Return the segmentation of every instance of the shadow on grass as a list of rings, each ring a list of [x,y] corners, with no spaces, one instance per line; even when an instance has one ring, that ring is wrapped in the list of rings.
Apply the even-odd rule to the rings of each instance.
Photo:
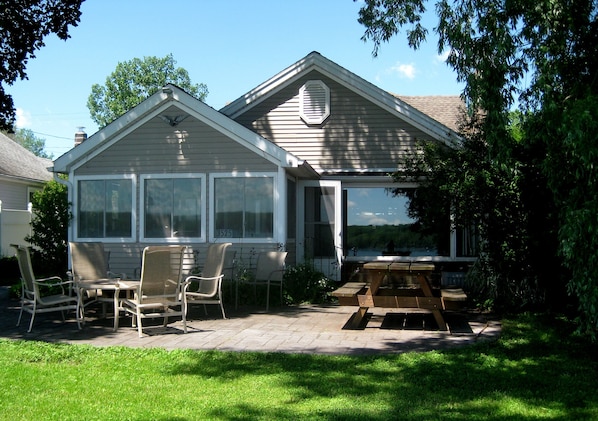
[[[500,341],[440,352],[411,353],[389,356],[355,357],[348,356],[326,357],[301,354],[297,355],[252,353],[186,352],[184,362],[176,363],[170,368],[171,374],[206,377],[235,382],[248,377],[262,376],[280,384],[292,397],[287,407],[270,407],[262,402],[231,408],[231,416],[241,411],[249,419],[291,419],[302,415],[293,411],[294,404],[313,402],[314,406],[326,401],[360,402],[357,406],[328,407],[312,408],[320,419],[401,419],[414,420],[437,419],[535,419],[539,418],[562,419],[594,419],[598,414],[598,396],[595,392],[598,369],[597,348],[571,335],[571,326],[565,321],[551,318],[524,316],[507,324],[504,337]],[[214,417],[228,419],[226,409],[220,408]]]

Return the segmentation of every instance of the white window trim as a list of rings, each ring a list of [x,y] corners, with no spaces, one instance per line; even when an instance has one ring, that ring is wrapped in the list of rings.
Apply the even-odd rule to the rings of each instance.
[[[28,186],[27,189],[26,203],[28,204],[31,203],[32,195],[33,193],[44,190],[43,189],[43,187],[36,187]]]
[[[139,233],[140,242],[151,243],[204,243],[206,239],[206,175],[203,173],[174,173],[172,174],[144,174],[140,175],[140,186],[139,195],[140,199],[139,214],[140,214]],[[201,180],[201,193],[200,198],[202,207],[201,230],[202,235],[199,237],[190,237],[146,238],[144,233],[145,219],[145,180],[150,179],[182,179],[184,178],[192,178]]]
[[[209,242],[225,242],[248,243],[266,243],[270,244],[278,242],[279,235],[278,231],[279,205],[280,200],[278,192],[279,190],[277,173],[273,172],[245,172],[241,173],[235,172],[230,173],[216,173],[210,174],[209,184],[210,188],[209,215],[210,219]],[[253,237],[249,238],[235,237],[230,238],[226,237],[215,237],[214,233],[215,229],[214,225],[215,221],[215,191],[214,184],[216,178],[234,178],[237,177],[246,178],[265,177],[273,179],[273,237]]]
[[[104,241],[130,243],[136,241],[136,222],[137,218],[136,209],[136,199],[137,181],[134,174],[125,174],[123,175],[102,175],[78,176],[74,179],[73,188],[73,194],[74,198],[73,203],[73,207],[76,211],[73,214],[73,219],[70,225],[74,227],[74,235],[75,241]],[[79,181],[95,181],[118,180],[122,180],[123,179],[127,179],[131,180],[131,236],[127,237],[80,237],[78,230],[79,190],[78,185]]]
[[[321,125],[330,115],[330,90],[324,82],[320,80],[309,80],[299,89],[299,97],[300,117],[307,125]],[[325,98],[324,110],[321,115],[317,116],[307,113],[305,109],[305,92],[308,91],[311,86],[317,87],[323,89]]]

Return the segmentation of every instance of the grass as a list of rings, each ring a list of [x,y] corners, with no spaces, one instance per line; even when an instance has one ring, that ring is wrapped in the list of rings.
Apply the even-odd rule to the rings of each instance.
[[[565,320],[544,316],[527,315],[504,321],[503,335],[500,341],[446,351],[370,357],[330,356],[178,350],[138,349],[119,347],[96,348],[89,346],[52,344],[37,342],[0,340],[0,419],[91,420],[193,420],[197,419],[242,420],[336,420],[442,420],[477,420],[598,419],[598,359],[595,347],[569,334],[571,326]]]

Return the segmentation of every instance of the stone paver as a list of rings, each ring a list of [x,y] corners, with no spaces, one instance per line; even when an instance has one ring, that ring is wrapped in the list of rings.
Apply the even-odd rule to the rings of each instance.
[[[210,306],[207,317],[200,306],[191,307],[188,323],[188,333],[184,335],[181,322],[177,321],[164,328],[158,320],[145,330],[146,335],[140,339],[136,329],[131,327],[131,318],[121,316],[120,327],[117,332],[112,332],[112,318],[105,319],[90,317],[82,330],[78,330],[76,322],[72,315],[63,323],[58,313],[37,315],[32,332],[27,333],[30,314],[24,314],[20,327],[15,326],[19,311],[19,302],[2,293],[0,297],[0,337],[6,338],[95,345],[100,346],[158,347],[166,349],[179,349],[329,354],[362,355],[373,355],[452,348],[498,338],[501,329],[500,322],[481,314],[469,313],[447,313],[446,318],[451,332],[439,332],[429,314],[411,313],[407,315],[395,310],[373,308],[367,326],[361,330],[350,330],[342,329],[356,308],[351,307],[306,305],[271,309],[268,313],[262,308],[240,306],[236,312],[230,305],[227,309],[228,320],[222,319],[216,306]]]

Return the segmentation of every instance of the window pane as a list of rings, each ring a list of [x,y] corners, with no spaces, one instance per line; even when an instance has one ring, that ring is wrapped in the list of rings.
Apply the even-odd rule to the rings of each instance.
[[[333,187],[309,187],[305,189],[305,201],[304,205],[305,213],[305,255],[309,258],[331,258],[335,256],[334,234],[335,230],[334,210],[335,190]]]
[[[133,234],[131,220],[132,214],[132,181],[125,179],[109,179],[107,180],[82,180],[78,182],[78,236],[84,238],[129,237]]]
[[[249,178],[218,178],[214,180],[215,213],[214,234],[215,238],[271,238],[273,234],[273,211],[274,207],[273,190],[273,177],[251,177]]]
[[[243,237],[243,205],[244,199],[243,194],[244,190],[243,179],[231,178],[217,178],[214,183],[215,187],[215,237],[228,238],[239,238]]]
[[[273,236],[273,178],[247,178],[245,181],[245,237],[269,238]]]
[[[144,232],[146,238],[167,238],[171,237],[171,232],[172,198],[172,179],[147,179],[145,182],[145,223]]]
[[[78,198],[79,205],[78,216],[78,237],[99,238],[104,237],[104,180],[83,180],[78,183],[79,187]]]
[[[201,179],[185,178],[187,179],[173,179],[174,206],[173,213],[173,225],[174,229],[173,236],[180,237],[201,237]]]
[[[448,252],[448,242],[449,228],[447,224],[446,232],[424,236],[416,231],[416,220],[411,219],[407,214],[408,199],[404,196],[393,196],[384,188],[347,188],[347,221],[346,254],[350,256],[355,255],[408,255],[412,256],[437,255],[441,252]]]
[[[132,184],[130,180],[106,180],[106,237],[129,237],[131,234],[131,221],[132,205],[131,201],[132,193]]]

